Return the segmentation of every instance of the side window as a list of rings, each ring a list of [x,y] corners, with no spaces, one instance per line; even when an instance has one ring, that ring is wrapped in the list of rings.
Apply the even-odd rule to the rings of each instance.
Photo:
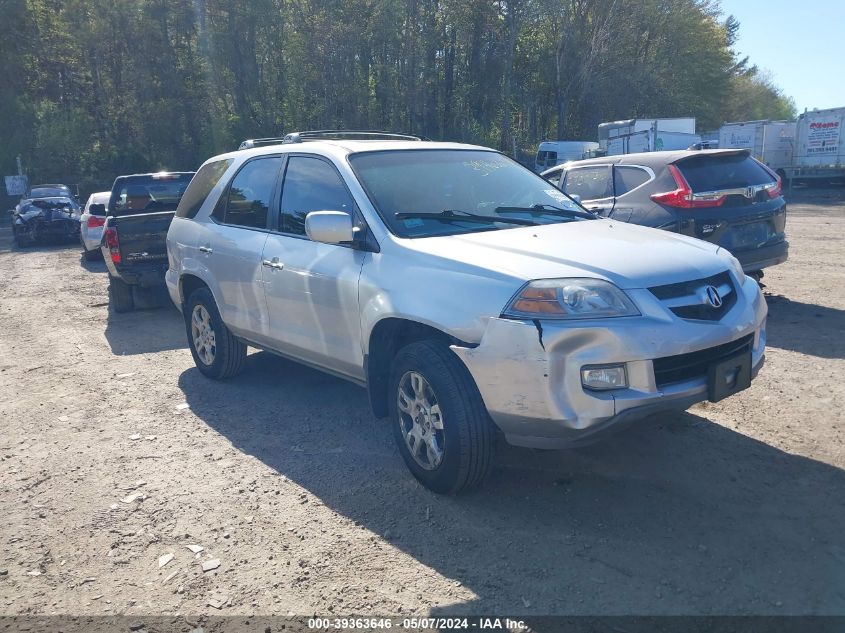
[[[228,194],[223,221],[227,224],[252,228],[267,228],[267,215],[270,205],[277,176],[283,161],[282,157],[269,157],[250,161],[237,173],[231,183]]]
[[[179,202],[176,212],[176,217],[194,218],[208,195],[232,163],[234,159],[227,159],[206,164],[196,173]]]
[[[616,196],[621,196],[642,185],[649,181],[650,175],[647,170],[634,166],[616,166],[614,169],[614,188]]]
[[[543,177],[556,187],[559,187],[561,178],[562,171],[556,171]]]
[[[308,213],[321,210],[344,211],[352,215],[353,211],[353,201],[339,175],[331,165],[322,159],[300,156],[294,156],[289,159],[284,180],[280,207],[279,228],[280,232],[298,235],[305,235],[305,219]]]
[[[569,195],[578,195],[583,200],[594,200],[608,197],[612,195],[612,190],[610,178],[610,170],[608,166],[597,166],[595,167],[583,167],[571,169],[566,172],[563,191]]]

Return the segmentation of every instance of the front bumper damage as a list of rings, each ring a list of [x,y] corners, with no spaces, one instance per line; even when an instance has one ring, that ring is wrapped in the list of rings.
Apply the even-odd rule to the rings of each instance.
[[[682,319],[669,312],[647,289],[627,291],[642,312],[642,316],[577,322],[525,321],[496,318],[490,320],[478,347],[451,346],[472,374],[491,417],[511,444],[536,448],[566,448],[590,443],[606,433],[659,412],[685,409],[708,398],[706,374],[658,387],[653,366],[653,359],[705,350],[752,335],[752,375],[756,375],[764,361],[766,305],[758,286],[752,279],[746,277],[736,304],[717,323]],[[610,391],[593,391],[581,386],[581,367],[625,362],[629,387]]]
[[[69,214],[46,212],[27,216],[17,216],[13,222],[13,231],[16,238],[32,242],[59,241],[72,241],[78,239],[80,234],[80,227],[78,218]]]

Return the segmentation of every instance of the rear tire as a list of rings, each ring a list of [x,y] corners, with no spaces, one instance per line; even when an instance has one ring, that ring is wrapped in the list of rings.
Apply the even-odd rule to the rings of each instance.
[[[101,258],[101,251],[97,249],[93,250],[88,250],[83,247],[83,256],[86,261],[93,261],[97,260]]]
[[[413,475],[422,485],[439,494],[456,494],[476,487],[482,483],[492,467],[496,441],[495,429],[475,383],[465,366],[443,343],[432,339],[409,344],[400,350],[394,360],[391,370],[389,395],[390,417],[396,442],[403,459]],[[414,418],[418,419],[423,435],[414,439]],[[423,398],[414,386],[414,382],[422,386]],[[419,411],[419,416],[415,418],[408,410]],[[439,452],[440,459],[430,459]]]
[[[109,292],[111,303],[116,313],[122,313],[134,310],[134,299],[132,293],[132,287],[120,279],[110,276],[109,279]]]
[[[226,379],[236,375],[242,371],[247,353],[247,346],[235,337],[222,321],[212,293],[208,288],[199,288],[191,294],[185,306],[184,312],[188,342],[195,364],[201,373],[213,379]]]

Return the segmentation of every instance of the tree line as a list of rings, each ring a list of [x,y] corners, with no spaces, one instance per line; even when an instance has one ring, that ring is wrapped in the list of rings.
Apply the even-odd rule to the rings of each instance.
[[[717,0],[248,0],[0,0],[0,163],[5,174],[16,173],[15,157],[20,154],[29,179],[83,183],[83,188],[107,187],[117,174],[160,169],[192,170],[211,155],[236,148],[241,140],[304,129],[382,129],[492,146],[527,160],[541,139],[595,140],[598,122],[636,117],[696,116],[699,130],[716,129],[723,121],[794,117],[795,107],[758,69],[733,51],[740,24],[722,14]]]

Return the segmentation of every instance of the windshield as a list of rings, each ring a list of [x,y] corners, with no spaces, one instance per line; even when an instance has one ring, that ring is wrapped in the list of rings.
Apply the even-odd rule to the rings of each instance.
[[[370,152],[351,155],[349,161],[374,206],[391,231],[401,237],[423,237],[512,228],[526,224],[543,224],[583,220],[586,215],[581,207],[539,176],[497,152],[480,150],[431,150],[425,149]],[[475,216],[461,218],[461,214]],[[523,219],[519,224],[513,219]]]
[[[68,196],[69,194],[69,189],[62,187],[36,187],[31,190],[29,198],[63,197]]]
[[[130,177],[117,181],[111,195],[109,212],[113,215],[127,215],[148,212],[170,211],[175,210],[194,173],[179,173],[177,174],[159,174]]]

